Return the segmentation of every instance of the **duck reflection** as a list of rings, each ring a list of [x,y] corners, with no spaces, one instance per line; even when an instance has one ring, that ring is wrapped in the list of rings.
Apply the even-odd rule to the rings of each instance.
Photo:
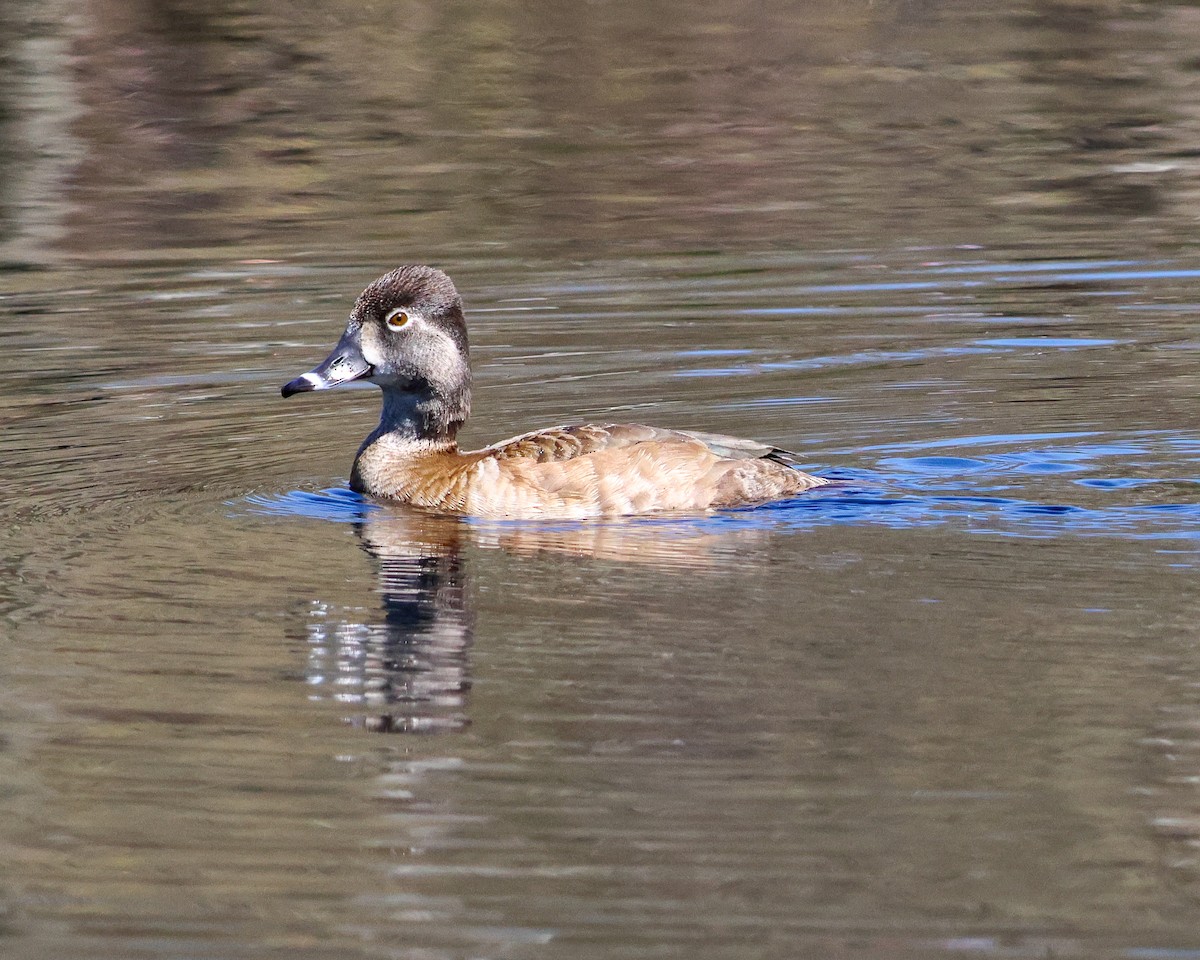
[[[347,719],[355,725],[378,732],[443,732],[462,728],[467,722],[466,701],[470,683],[467,657],[475,620],[467,599],[465,571],[460,545],[463,528],[455,520],[375,511],[356,526],[364,548],[373,556],[377,570],[377,591],[382,601],[382,617],[366,622],[365,611],[314,603],[309,627],[309,683],[329,690],[329,697],[357,707],[360,713]]]
[[[381,613],[314,600],[307,629],[309,646],[308,681],[325,697],[357,709],[347,720],[354,725],[378,732],[433,733],[459,730],[468,724],[468,698],[471,685],[469,655],[476,619],[472,606],[467,546],[474,552],[498,549],[515,556],[544,556],[655,568],[668,574],[729,563],[736,554],[750,552],[760,557],[771,528],[734,522],[726,518],[630,520],[549,524],[471,523],[460,518],[425,515],[403,508],[381,507],[368,510],[355,525],[362,544],[375,563]]]

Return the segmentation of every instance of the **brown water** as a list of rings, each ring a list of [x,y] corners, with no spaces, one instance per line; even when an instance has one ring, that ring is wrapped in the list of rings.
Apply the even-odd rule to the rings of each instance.
[[[0,535],[0,956],[19,958],[887,958],[985,955],[1173,960],[1200,957],[1200,590],[1200,253],[1197,249],[1200,11],[1187,4],[894,2],[782,3],[219,3],[11,0],[0,9]],[[368,504],[345,490],[351,456],[377,414],[373,389],[280,400],[277,387],[325,356],[358,290],[385,268],[430,261],[452,273],[467,300],[477,387],[469,444],[575,419],[633,420],[752,436],[788,447],[843,484],[782,505],[709,517],[584,524],[482,523],[414,516]]]

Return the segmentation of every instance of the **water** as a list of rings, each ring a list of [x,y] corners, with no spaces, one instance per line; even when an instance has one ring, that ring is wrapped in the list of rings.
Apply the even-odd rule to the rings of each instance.
[[[0,955],[17,958],[338,958],[1111,957],[1129,960],[1199,957],[1197,567],[1200,562],[1199,259],[1193,246],[1197,19],[1189,6],[856,3],[678,8],[665,5],[217,5],[212,12],[17,1],[0,10],[0,557]],[[477,389],[467,445],[573,419],[628,420],[756,437],[790,449],[837,484],[780,504],[707,516],[578,523],[489,522],[420,516],[366,501],[345,489],[352,455],[378,412],[373,388],[280,400],[278,386],[325,356],[361,286],[404,261],[437,262],[466,295]]]

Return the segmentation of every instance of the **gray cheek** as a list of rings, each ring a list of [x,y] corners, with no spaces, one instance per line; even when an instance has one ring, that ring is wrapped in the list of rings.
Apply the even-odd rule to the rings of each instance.
[[[422,369],[429,379],[448,388],[456,386],[461,382],[464,375],[469,376],[465,362],[455,343],[446,335],[440,331],[436,331],[434,336],[427,339],[420,345],[419,360]]]

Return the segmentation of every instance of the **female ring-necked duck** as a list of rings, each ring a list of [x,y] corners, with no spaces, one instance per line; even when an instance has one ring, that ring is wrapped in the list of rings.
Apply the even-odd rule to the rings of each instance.
[[[447,274],[427,266],[410,265],[397,269],[369,285],[359,297],[340,340],[325,362],[283,386],[282,395],[325,389],[355,380],[369,380],[383,389],[381,422],[358,449],[350,483],[355,491],[440,512],[488,517],[575,519],[669,511],[701,511],[752,505],[793,496],[829,482],[794,468],[794,455],[764,443],[713,434],[662,429],[638,424],[567,425],[538,430],[476,451],[460,452],[454,437],[469,415],[471,381],[462,300]]]

